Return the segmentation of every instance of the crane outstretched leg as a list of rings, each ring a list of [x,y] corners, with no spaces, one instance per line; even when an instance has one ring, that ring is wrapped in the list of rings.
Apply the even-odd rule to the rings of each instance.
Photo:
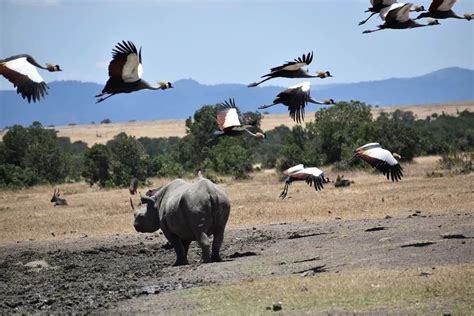
[[[274,103],[269,105],[264,105],[258,108],[259,109],[263,109],[268,108],[277,104],[278,103]]]
[[[372,16],[376,14],[376,12],[373,12],[368,18],[358,23],[360,24],[358,24],[359,26],[365,24]]]
[[[362,34],[366,34],[375,32],[380,31],[386,29],[384,28],[380,28],[379,26],[379,29],[373,30],[366,30],[362,32]]]
[[[286,181],[285,180],[285,185],[283,190],[280,195],[281,200],[282,199],[286,199],[285,198],[287,195],[289,186],[291,183],[291,182],[288,177]]]
[[[101,102],[109,98],[114,95],[116,94],[109,94],[108,96],[99,98],[98,100],[97,98],[96,104]],[[100,97],[102,95],[104,94],[99,95],[95,96],[96,97]]]
[[[268,80],[272,79],[272,77],[268,77],[261,81],[252,83],[247,86],[250,87],[255,87],[264,82]]]

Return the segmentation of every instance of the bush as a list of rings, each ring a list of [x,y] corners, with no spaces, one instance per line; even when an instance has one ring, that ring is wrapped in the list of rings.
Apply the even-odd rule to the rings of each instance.
[[[39,180],[31,169],[27,168],[22,168],[14,165],[8,164],[2,164],[0,167],[0,188],[18,188],[28,186],[32,186],[38,184]]]
[[[107,119],[103,119],[101,122],[100,120],[100,124],[110,124],[112,122],[109,118],[105,118]],[[93,122],[92,123],[93,125]]]

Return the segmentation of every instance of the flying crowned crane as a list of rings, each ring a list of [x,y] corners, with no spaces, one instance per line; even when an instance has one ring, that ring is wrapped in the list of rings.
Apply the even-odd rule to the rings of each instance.
[[[356,149],[353,156],[351,160],[352,162],[357,157],[365,161],[375,168],[383,173],[387,178],[397,182],[403,177],[403,169],[399,163],[398,163],[397,159],[401,159],[400,155],[396,153],[392,153],[387,150],[382,148],[379,143],[369,143]]]
[[[289,61],[282,65],[272,68],[269,73],[261,77],[263,80],[249,84],[248,87],[255,87],[264,82],[273,78],[281,77],[282,78],[322,78],[332,77],[329,71],[318,72],[314,74],[309,74],[308,70],[302,69],[311,63],[313,59],[313,52],[309,52],[311,53],[301,55],[302,57],[297,58],[292,61]]]
[[[323,101],[319,101],[314,99],[310,96],[310,82],[305,82],[291,86],[287,89],[279,93],[275,99],[274,99],[272,104],[259,107],[259,109],[263,109],[268,108],[277,104],[283,104],[287,106],[289,110],[289,115],[292,119],[298,123],[304,122],[305,107],[307,103],[311,103],[323,105],[330,105],[335,103],[333,99],[328,99]]]
[[[46,67],[40,65],[34,58],[27,54],[20,54],[1,60],[0,58],[0,74],[10,81],[17,89],[17,94],[19,94],[30,103],[31,101],[35,102],[40,100],[43,96],[43,99],[47,93],[48,86],[38,72],[36,68],[47,70],[51,72],[61,71],[59,65],[46,64]]]
[[[415,19],[427,18],[444,19],[451,18],[460,19],[464,19],[469,21],[474,18],[474,14],[467,13],[462,16],[458,16],[452,9],[457,0],[433,0],[427,12],[422,13]]]
[[[141,78],[143,73],[141,49],[138,52],[136,46],[130,41],[126,42],[122,40],[122,43],[118,43],[112,52],[113,57],[108,68],[109,78],[101,94],[96,95],[97,100],[96,103],[99,103],[116,94],[123,93],[128,93],[145,89],[154,90],[164,90],[173,87],[171,83],[160,81],[157,86],[153,86]]]
[[[383,24],[378,26],[378,29],[372,30],[366,30],[362,33],[365,34],[380,31],[386,29],[408,29],[428,26],[439,25],[440,23],[436,20],[431,21],[426,24],[420,24],[410,18],[409,15],[411,8],[414,5],[411,3],[395,3],[388,7],[384,8],[380,11],[380,17],[386,22]]]
[[[280,195],[283,200],[287,195],[290,184],[295,181],[305,181],[308,185],[313,186],[316,191],[319,191],[323,189],[323,184],[328,183],[330,178],[325,178],[323,171],[315,167],[305,168],[303,164],[299,164],[288,169],[283,172],[284,175],[286,175],[284,188]]]
[[[214,136],[221,136],[225,135],[232,136],[239,135],[245,132],[254,137],[261,140],[265,139],[265,134],[258,131],[254,133],[248,129],[256,127],[253,125],[242,125],[240,121],[236,105],[234,99],[229,99],[229,100],[219,104],[220,109],[217,113],[216,121],[218,126],[218,130],[214,132]]]
[[[394,4],[397,3],[397,0],[370,0],[372,7],[371,7],[364,12],[368,13],[366,12],[371,12],[370,16],[366,19],[360,22],[359,21],[359,26],[364,24],[374,15],[378,13],[380,13],[381,10]],[[421,12],[419,11],[425,11],[425,8],[422,6],[418,6],[419,5],[412,7],[414,8],[409,11]]]

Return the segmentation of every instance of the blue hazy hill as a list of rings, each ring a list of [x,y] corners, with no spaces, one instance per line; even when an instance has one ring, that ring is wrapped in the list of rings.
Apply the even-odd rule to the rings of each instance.
[[[94,97],[104,87],[100,84],[74,81],[57,81],[49,83],[49,96],[40,102],[28,104],[12,90],[0,91],[0,128],[16,124],[28,125],[35,121],[39,121],[45,125],[65,125],[71,123],[81,124],[100,121],[107,118],[114,121],[172,119],[187,118],[203,105],[219,103],[233,96],[242,111],[254,111],[261,105],[271,103],[275,96],[286,87],[272,86],[249,88],[242,84],[229,84],[203,85],[192,79],[183,79],[172,83],[176,88],[163,91],[140,91],[135,93],[118,95],[96,105]],[[377,81],[342,84],[321,85],[319,81],[313,80],[312,93],[313,97],[319,99],[332,98],[336,101],[360,100],[369,104],[383,106],[450,102],[474,100],[474,70],[458,68],[446,68],[422,76],[410,78],[397,78]],[[267,109],[271,113],[284,113],[287,109],[280,105]],[[315,110],[316,106],[310,105],[308,110]],[[304,80],[295,80],[295,84]]]

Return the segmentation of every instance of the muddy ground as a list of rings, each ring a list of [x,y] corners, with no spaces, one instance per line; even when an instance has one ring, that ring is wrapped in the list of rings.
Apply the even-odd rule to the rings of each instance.
[[[0,313],[65,312],[112,312],[175,313],[180,305],[168,302],[168,308],[158,309],[153,306],[162,293],[210,284],[295,274],[335,273],[339,271],[369,268],[378,269],[400,269],[418,267],[426,268],[427,273],[441,265],[474,263],[473,233],[474,215],[463,212],[440,215],[433,215],[412,211],[398,217],[375,220],[352,220],[336,219],[323,223],[285,223],[228,230],[222,251],[223,263],[199,264],[199,250],[194,242],[190,250],[190,265],[182,267],[171,267],[175,259],[174,251],[165,248],[165,238],[158,233],[147,234],[118,235],[101,238],[60,239],[49,241],[27,241],[0,245]],[[48,266],[40,267],[26,263],[44,260]]]

